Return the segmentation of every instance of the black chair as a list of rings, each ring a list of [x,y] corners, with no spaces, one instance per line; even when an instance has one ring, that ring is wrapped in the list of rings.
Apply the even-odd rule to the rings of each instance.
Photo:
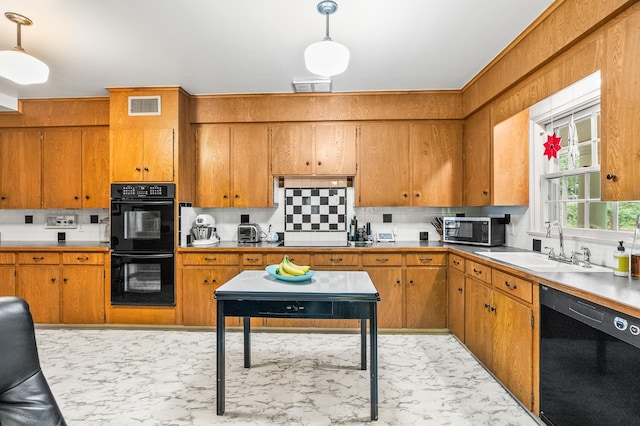
[[[27,303],[22,299],[15,297],[0,297],[0,426],[27,426],[32,425],[45,426],[66,426],[66,423],[41,369],[36,344],[33,320]]]

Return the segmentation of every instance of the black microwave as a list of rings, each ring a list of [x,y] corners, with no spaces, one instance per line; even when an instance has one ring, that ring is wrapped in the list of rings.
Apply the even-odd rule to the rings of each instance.
[[[497,246],[504,245],[505,241],[505,223],[508,221],[504,218],[478,217],[444,217],[443,241],[446,243],[456,243],[485,246]]]

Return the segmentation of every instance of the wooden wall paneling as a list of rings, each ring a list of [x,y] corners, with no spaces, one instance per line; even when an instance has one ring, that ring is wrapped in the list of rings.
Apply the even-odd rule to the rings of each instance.
[[[109,97],[103,98],[67,98],[45,99],[29,99],[19,100],[19,112],[0,112],[0,127],[44,127],[109,125]]]
[[[623,0],[592,1],[588,0],[563,0],[555,3],[511,44],[491,63],[463,88],[464,117],[496,97],[535,70],[617,15],[637,1]]]

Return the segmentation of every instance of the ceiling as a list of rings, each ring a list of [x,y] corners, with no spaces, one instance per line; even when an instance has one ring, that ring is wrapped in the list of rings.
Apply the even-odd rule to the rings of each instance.
[[[324,37],[326,19],[315,9],[319,0],[288,0],[268,1],[246,0],[119,0],[98,1],[76,0],[2,0],[0,14],[0,50],[11,49],[16,45],[16,25],[3,16],[8,11],[22,14],[33,20],[34,25],[22,28],[22,46],[29,53],[47,63],[50,68],[49,81],[41,85],[20,86],[0,77],[0,106],[18,98],[38,98],[107,96],[109,87],[180,86],[192,94],[292,93],[292,81],[319,78],[306,70],[303,58],[304,48]],[[351,50],[350,65],[346,72],[333,78],[333,92],[461,89],[551,4],[551,0],[338,0],[338,10],[330,17],[330,32],[332,39],[345,45]]]

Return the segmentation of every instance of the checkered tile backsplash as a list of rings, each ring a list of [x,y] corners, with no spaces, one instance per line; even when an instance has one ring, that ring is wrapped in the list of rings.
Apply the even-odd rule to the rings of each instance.
[[[347,207],[346,198],[346,188],[285,188],[285,231],[346,231],[346,211]]]

